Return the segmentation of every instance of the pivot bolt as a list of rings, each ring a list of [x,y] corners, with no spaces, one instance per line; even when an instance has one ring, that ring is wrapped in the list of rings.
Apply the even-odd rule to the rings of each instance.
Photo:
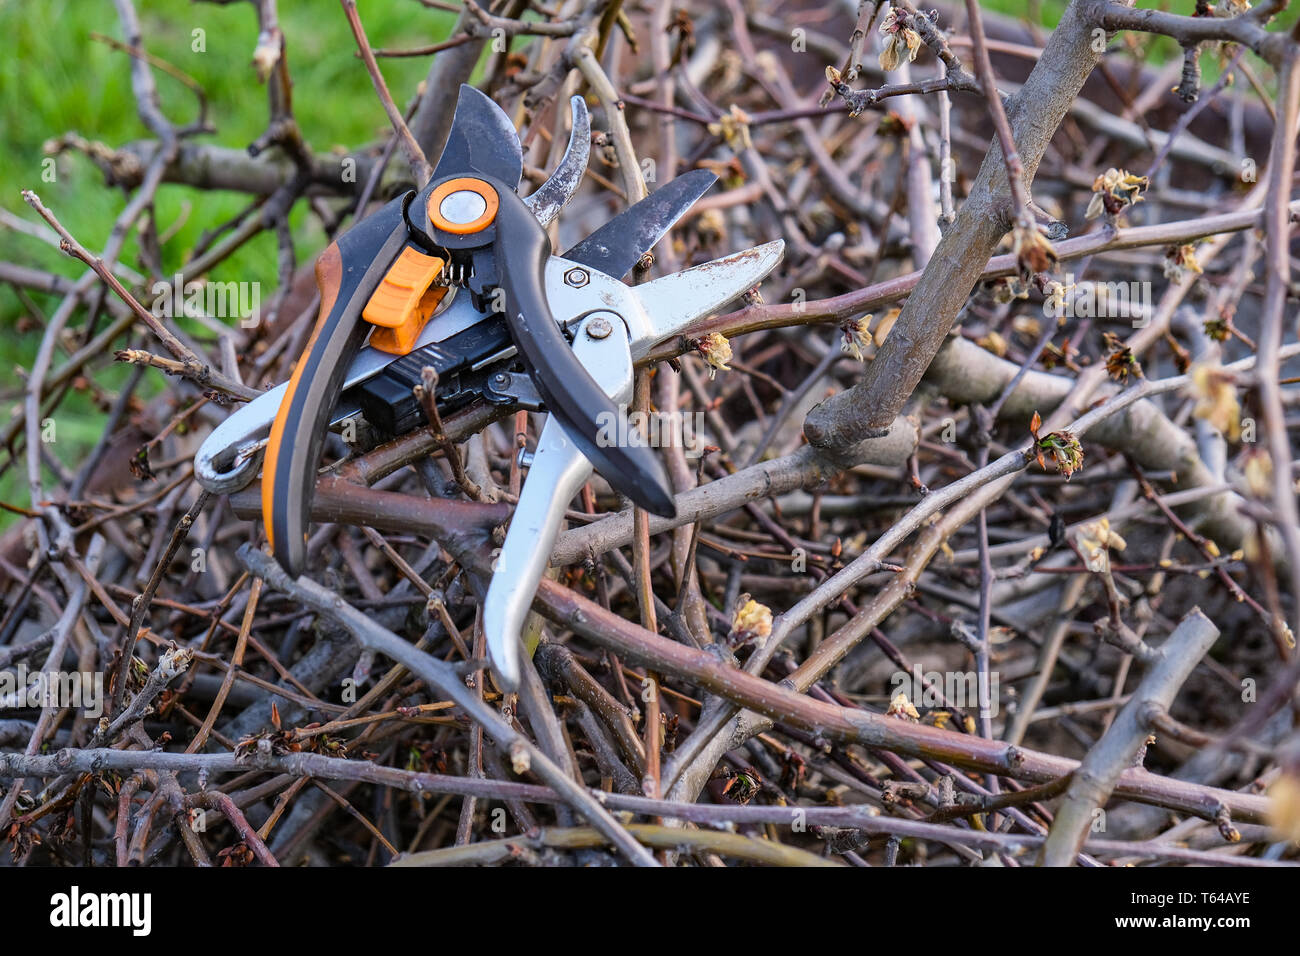
[[[575,288],[584,286],[588,283],[590,278],[589,273],[584,269],[578,268],[574,268],[569,270],[565,273],[564,280],[567,285]]]
[[[487,207],[486,200],[478,193],[468,190],[460,190],[449,194],[443,199],[438,210],[446,220],[454,224],[463,225],[473,222],[483,216]]]

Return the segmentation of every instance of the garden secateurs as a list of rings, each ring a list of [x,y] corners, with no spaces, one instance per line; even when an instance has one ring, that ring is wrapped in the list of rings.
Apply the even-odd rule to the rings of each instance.
[[[573,196],[585,173],[590,143],[590,121],[581,96],[571,98],[572,130],[566,152],[554,174],[526,199],[517,194],[523,167],[521,144],[511,122],[490,98],[463,85],[446,146],[427,185],[396,198],[343,234],[320,255],[315,268],[321,299],[318,321],[290,379],[235,412],[206,438],[195,459],[196,477],[212,493],[230,493],[252,482],[261,466],[262,515],[275,558],[294,576],[304,572],[311,504],[327,431],[361,414],[379,432],[396,436],[425,424],[424,412],[412,391],[427,366],[437,372],[436,403],[441,414],[480,400],[548,412],[484,602],[483,622],[491,663],[502,685],[513,690],[519,681],[521,631],[569,503],[594,470],[635,504],[659,516],[672,517],[676,509],[663,464],[648,445],[606,440],[610,431],[626,437],[625,405],[631,397],[634,365],[659,343],[758,284],[780,260],[784,243],[776,241],[631,288],[620,281],[716,180],[703,169],[680,176],[629,208],[560,256],[553,256],[545,228]]]

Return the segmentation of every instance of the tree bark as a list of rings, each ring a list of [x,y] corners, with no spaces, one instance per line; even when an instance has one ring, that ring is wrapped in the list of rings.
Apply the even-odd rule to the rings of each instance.
[[[815,407],[806,418],[805,431],[810,443],[834,457],[851,463],[854,446],[889,425],[897,416],[939,350],[998,243],[1010,228],[1010,191],[1002,152],[996,141],[990,147],[970,193],[934,253],[890,333],[858,383]],[[1027,178],[1031,183],[1049,142],[1101,56],[1094,48],[1094,28],[1090,0],[1072,0],[1024,86],[1008,105],[1007,113]]]

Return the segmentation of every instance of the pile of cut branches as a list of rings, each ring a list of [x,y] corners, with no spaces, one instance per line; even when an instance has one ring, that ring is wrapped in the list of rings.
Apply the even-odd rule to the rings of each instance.
[[[1300,41],[1274,20],[1285,2],[1197,1],[1196,17],[1073,0],[1051,30],[962,4],[761,2],[411,2],[411,47],[372,50],[354,0],[341,0],[359,55],[392,133],[331,153],[294,119],[290,64],[296,43],[269,0],[225,10],[260,22],[252,63],[268,95],[267,129],[253,144],[213,140],[206,97],[143,32],[131,0],[117,0],[121,52],[145,138],[112,145],[65,134],[51,147],[94,165],[129,198],[109,233],[72,235],[54,203],[25,192],[31,216],[8,224],[69,253],[62,273],[0,262],[40,342],[34,363],[8,384],[1,469],[22,477],[0,548],[0,825],[11,862],[65,865],[590,865],[1277,865],[1295,861],[1300,829],[1300,658],[1295,648],[1300,542],[1294,479],[1296,307],[1291,275]],[[485,658],[481,602],[544,415],[477,404],[391,441],[366,428],[331,438],[316,493],[307,573],[291,579],[266,548],[258,486],[212,496],[195,482],[193,453],[216,423],[292,373],[320,309],[309,263],[299,262],[289,215],[306,211],[331,237],[426,178],[448,132],[457,87],[473,78],[519,125],[528,193],[554,168],[568,139],[568,96],[583,95],[593,115],[592,165],[552,237],[562,250],[673,177],[704,167],[721,179],[633,274],[638,282],[780,237],[786,259],[759,290],[656,347],[637,371],[635,408],[658,422],[694,423],[660,450],[677,497],[675,520],[637,511],[596,475],[572,503],[532,609],[521,689],[503,694]],[[160,236],[154,201],[167,190],[243,192],[248,207],[178,259]],[[280,279],[252,316],[203,294],[232,254],[265,232],[275,238]],[[89,395],[102,413],[103,439],[75,461],[51,440],[72,395]],[[382,70],[392,56],[428,59],[421,89],[388,89]],[[180,123],[161,107],[160,86],[180,81],[198,92],[198,117]],[[429,6],[458,14],[453,31],[419,47]],[[121,386],[96,381],[122,362],[133,367]]]

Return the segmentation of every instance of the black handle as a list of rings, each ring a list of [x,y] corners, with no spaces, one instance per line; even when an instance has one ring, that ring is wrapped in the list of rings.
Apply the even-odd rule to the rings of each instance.
[[[517,350],[526,363],[549,413],[557,417],[566,432],[605,480],[643,509],[665,518],[676,517],[675,504],[661,460],[649,446],[601,445],[597,440],[601,421],[619,420],[623,415],[575,356],[552,314],[544,291],[545,265],[552,249],[546,233],[516,193],[499,189],[494,252],[506,303],[506,321]]]
[[[342,235],[317,259],[316,276],[322,299],[318,322],[299,360],[272,427],[262,479],[263,518],[276,560],[295,577],[305,568],[307,530],[325,435],[349,369],[370,328],[361,321],[361,311],[408,238],[402,211],[406,198],[399,197]]]

